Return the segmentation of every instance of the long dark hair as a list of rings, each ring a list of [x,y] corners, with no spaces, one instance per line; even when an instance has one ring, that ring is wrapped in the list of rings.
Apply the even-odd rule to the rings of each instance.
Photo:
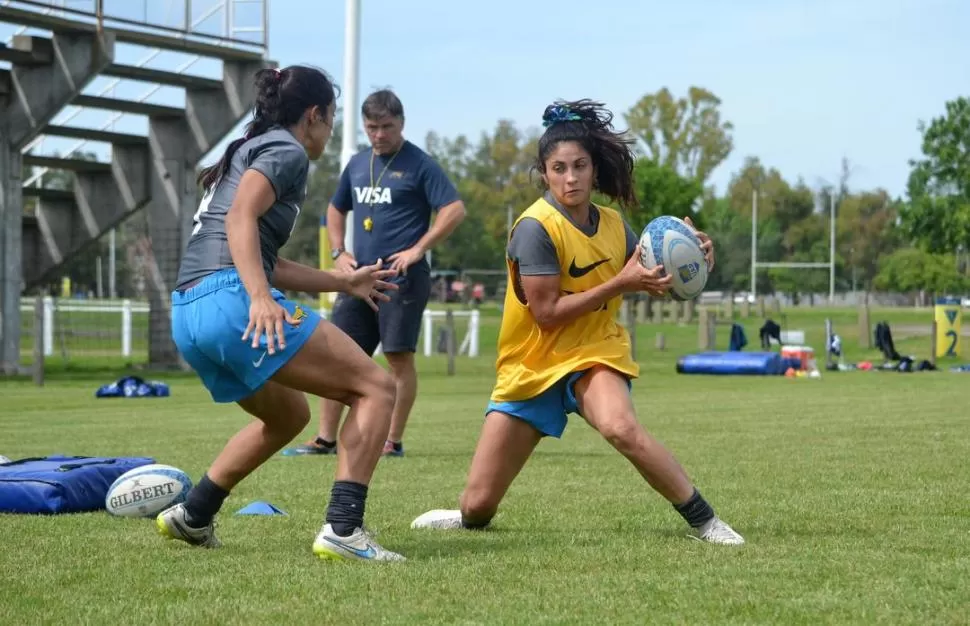
[[[294,65],[282,69],[270,68],[257,71],[254,78],[256,96],[252,120],[247,124],[245,135],[229,144],[220,160],[214,165],[205,168],[199,173],[198,181],[207,191],[229,170],[232,157],[236,150],[247,140],[264,133],[276,126],[288,127],[298,122],[308,108],[315,105],[325,110],[337,99],[337,90],[331,78],[322,70],[308,66]]]
[[[546,107],[543,116],[543,122],[546,128],[538,143],[538,157],[533,167],[540,175],[546,172],[546,161],[558,143],[566,141],[574,141],[580,144],[591,156],[596,172],[594,188],[617,202],[625,209],[638,205],[633,178],[635,156],[632,149],[636,139],[623,132],[614,131],[612,123],[613,115],[602,103],[586,99],[575,101],[558,101]]]

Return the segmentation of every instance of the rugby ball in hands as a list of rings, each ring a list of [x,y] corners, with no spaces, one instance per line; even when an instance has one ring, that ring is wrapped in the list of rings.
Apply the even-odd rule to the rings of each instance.
[[[180,469],[165,464],[150,464],[133,469],[118,477],[108,490],[105,503],[106,509],[110,514],[125,517],[153,517],[170,506],[184,501],[193,484],[188,475]]]
[[[693,229],[682,220],[672,216],[661,216],[651,221],[643,230],[640,239],[640,264],[648,269],[662,264],[664,273],[673,276],[669,293],[673,299],[683,301],[692,300],[698,297],[705,288],[708,277],[708,269],[699,238],[695,235]]]

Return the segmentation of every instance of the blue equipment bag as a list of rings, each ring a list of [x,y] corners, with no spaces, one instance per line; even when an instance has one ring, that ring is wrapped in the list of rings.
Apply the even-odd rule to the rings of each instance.
[[[45,514],[78,513],[105,509],[105,500],[109,487],[121,475],[135,468],[155,463],[155,459],[148,457],[98,457],[53,455],[45,457],[26,458],[0,465],[0,513]]]
[[[168,385],[159,381],[147,381],[137,376],[126,376],[115,382],[103,385],[96,390],[95,394],[96,398],[132,398],[155,397],[167,397],[171,394]]]

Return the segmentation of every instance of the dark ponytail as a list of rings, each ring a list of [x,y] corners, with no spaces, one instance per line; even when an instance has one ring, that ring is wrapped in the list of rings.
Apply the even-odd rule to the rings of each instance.
[[[274,127],[289,127],[297,123],[309,107],[316,105],[325,111],[337,99],[337,89],[330,77],[322,70],[306,66],[289,66],[283,69],[270,68],[257,71],[254,78],[254,84],[256,96],[252,119],[248,122],[244,136],[231,142],[218,162],[201,170],[197,181],[208,192],[229,170],[232,157],[238,148],[249,139],[263,134]]]
[[[534,165],[535,171],[544,174],[546,170],[545,162],[557,144],[566,141],[574,141],[580,144],[591,156],[596,171],[595,188],[618,203],[625,209],[637,206],[633,175],[635,157],[632,148],[636,140],[626,133],[615,132],[612,125],[613,115],[602,103],[586,99],[570,102],[558,101],[546,108],[543,115],[543,122],[546,129],[538,143],[538,157]]]

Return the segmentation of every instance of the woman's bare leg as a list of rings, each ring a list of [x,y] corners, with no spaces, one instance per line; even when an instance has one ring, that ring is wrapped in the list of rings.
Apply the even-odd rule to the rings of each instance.
[[[528,423],[503,413],[494,411],[487,415],[470,467],[465,489],[460,498],[460,508],[465,526],[484,527],[489,523],[496,513],[502,499],[541,439],[540,433]]]
[[[412,528],[430,528],[445,529],[486,527],[497,512],[500,502],[541,439],[541,433],[526,422],[501,412],[492,411],[486,417],[470,467],[465,489],[460,496],[460,510],[433,510],[419,516],[412,524]]]
[[[637,419],[626,379],[622,375],[607,367],[597,366],[590,370],[575,383],[574,390],[580,414],[616,449],[627,458],[650,485],[670,502],[677,511],[693,529],[692,536],[713,543],[737,545],[745,543],[743,538],[715,515],[714,510],[694,487],[684,470],[671,453],[642,427]]]
[[[326,321],[320,321],[312,334],[291,359],[258,391],[239,403],[242,407],[259,418],[261,422],[250,424],[234,436],[190,495],[185,518],[168,524],[170,530],[175,523],[188,522],[191,528],[182,526],[169,534],[199,545],[216,543],[212,531],[212,519],[233,487],[299,433],[309,420],[309,408],[302,392],[335,399],[351,406],[351,411],[340,434],[340,457],[326,517],[327,523],[314,544],[314,549],[321,557],[375,560],[399,560],[400,556],[385,550],[371,540],[363,530],[364,508],[368,487],[389,429],[395,389],[389,374],[368,357],[348,336]]]

